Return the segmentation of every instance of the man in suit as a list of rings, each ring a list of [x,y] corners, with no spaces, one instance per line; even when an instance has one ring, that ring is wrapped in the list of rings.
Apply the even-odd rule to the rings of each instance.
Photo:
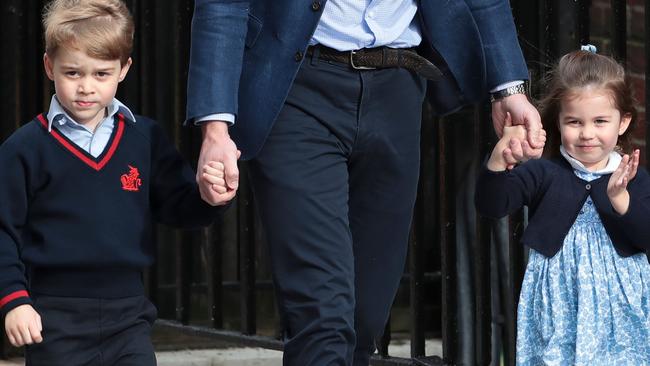
[[[375,340],[382,332],[403,271],[419,171],[421,109],[427,85],[435,111],[441,115],[480,101],[493,92],[493,121],[499,134],[508,111],[515,123],[527,125],[528,140],[515,142],[507,156],[509,163],[541,155],[540,116],[526,98],[522,84],[528,77],[507,0],[455,0],[442,2],[426,0],[248,0],[195,0],[188,88],[187,122],[202,126],[203,136],[199,167],[208,161],[221,161],[225,167],[225,181],[231,191],[238,188],[238,153],[250,161],[252,187],[266,234],[284,333],[284,365],[368,365]],[[203,190],[203,198],[211,202],[227,191]],[[414,52],[416,46],[436,67]]]

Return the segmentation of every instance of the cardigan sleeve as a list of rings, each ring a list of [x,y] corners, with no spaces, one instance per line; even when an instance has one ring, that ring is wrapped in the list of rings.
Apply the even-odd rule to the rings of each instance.
[[[650,226],[648,223],[650,216],[650,177],[645,169],[639,168],[637,175],[628,185],[628,191],[630,195],[630,201],[628,211],[623,215],[618,214],[613,208],[610,203],[607,207],[607,209],[600,212],[603,221],[612,231],[612,238],[621,236],[627,239],[626,241],[635,247],[645,251],[650,250]]]
[[[512,213],[519,209],[525,205],[531,205],[536,199],[537,195],[544,183],[545,177],[543,166],[540,160],[532,160],[516,167],[508,172],[508,170],[499,172],[490,171],[484,164],[477,181],[475,195],[475,204],[478,211],[481,215],[492,218],[500,218]]]
[[[166,136],[163,130],[157,123],[150,121],[152,125],[151,131],[152,157],[152,176],[151,197],[153,216],[157,221],[167,225],[186,228],[196,228],[209,225],[218,218],[226,206],[219,206],[213,207],[201,199],[194,172],[188,163],[181,155],[176,148]]]
[[[4,316],[16,306],[32,303],[27,291],[27,284],[24,265],[20,259],[20,244],[21,228],[25,225],[28,209],[28,188],[29,180],[28,158],[19,152],[18,144],[14,144],[11,136],[0,148],[0,200],[0,309],[0,313]]]

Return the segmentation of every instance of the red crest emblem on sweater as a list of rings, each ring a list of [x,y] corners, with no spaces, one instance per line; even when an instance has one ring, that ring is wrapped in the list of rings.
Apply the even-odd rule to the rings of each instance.
[[[122,189],[128,191],[139,191],[139,187],[140,187],[142,183],[139,177],[139,172],[137,168],[132,166],[128,165],[129,169],[128,173],[121,175],[120,179],[122,184]]]

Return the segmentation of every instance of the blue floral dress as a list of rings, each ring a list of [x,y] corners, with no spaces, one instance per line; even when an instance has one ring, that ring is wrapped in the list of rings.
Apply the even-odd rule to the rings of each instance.
[[[518,312],[517,345],[516,365],[552,365],[631,366],[650,365],[650,266],[645,254],[641,253],[625,258],[617,254],[608,236],[591,199],[588,198],[565,238],[562,249],[550,258],[531,249],[520,298]],[[596,173],[575,169],[576,175],[585,180],[590,181],[609,171]]]

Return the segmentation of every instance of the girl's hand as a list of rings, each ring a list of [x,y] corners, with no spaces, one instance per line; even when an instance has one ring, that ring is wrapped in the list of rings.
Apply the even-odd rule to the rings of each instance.
[[[31,305],[20,305],[8,312],[5,318],[5,328],[7,336],[13,346],[18,347],[35,343],[40,343],[43,339],[41,334],[42,330],[42,325],[40,316]]]
[[[512,125],[512,121],[510,113],[506,113],[501,139],[497,143],[494,148],[490,158],[487,164],[487,168],[492,171],[502,171],[506,169],[510,169],[515,165],[509,162],[507,158],[512,158],[512,148],[516,146],[518,142],[526,138],[526,131],[523,125]]]
[[[627,190],[627,185],[636,175],[638,167],[640,151],[637,149],[630,155],[624,155],[618,167],[612,174],[608,182],[607,193],[611,203],[616,212],[622,215],[626,213],[629,206],[629,194]]]

